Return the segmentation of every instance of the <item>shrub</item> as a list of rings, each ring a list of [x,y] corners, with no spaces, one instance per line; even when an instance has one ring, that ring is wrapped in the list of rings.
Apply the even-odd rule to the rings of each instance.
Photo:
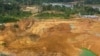
[[[64,18],[68,18],[69,16],[70,15],[66,13],[62,14],[50,13],[41,13],[35,16],[40,19],[46,19],[55,17]]]
[[[10,22],[14,22],[18,21],[18,19],[8,16],[0,16],[0,23],[5,23]]]

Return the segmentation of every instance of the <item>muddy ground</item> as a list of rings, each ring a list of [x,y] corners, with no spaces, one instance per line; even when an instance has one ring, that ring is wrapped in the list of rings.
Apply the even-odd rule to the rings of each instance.
[[[25,20],[21,20],[15,23],[7,23],[3,25],[5,26],[4,28],[0,30],[0,53],[11,56],[79,56],[82,51],[81,48],[86,48],[92,51],[99,56],[100,56],[100,43],[99,45],[100,41],[100,21],[97,20],[97,21],[85,19],[63,20],[50,20],[40,21],[36,21],[32,19],[23,19]]]

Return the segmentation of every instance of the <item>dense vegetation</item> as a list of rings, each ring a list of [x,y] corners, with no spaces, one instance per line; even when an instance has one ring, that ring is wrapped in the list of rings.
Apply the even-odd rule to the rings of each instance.
[[[84,0],[86,4],[100,4],[100,0]]]
[[[75,11],[68,7],[56,5],[57,6],[47,5],[43,5],[42,8],[41,12],[37,15],[36,16],[36,17],[43,18],[51,18],[55,17],[64,18],[69,18],[70,16],[71,15],[75,13]]]
[[[40,5],[41,6],[40,4],[47,2],[47,3],[56,2],[63,2],[64,3],[76,1],[83,1],[83,0],[0,0],[0,23],[9,22],[13,22],[14,20],[14,22],[19,20],[19,18],[27,17],[31,15],[31,12],[26,12],[21,10],[21,6],[22,7],[27,5],[28,6],[36,4],[34,5]],[[88,15],[99,14],[100,13],[99,9],[90,7],[89,6],[85,6],[81,4],[82,5],[78,4],[76,5],[72,8],[70,8],[63,6],[54,6],[50,5],[46,6],[42,6],[42,7],[41,13],[40,11],[38,15],[35,16],[38,17],[42,18],[46,18],[49,17],[47,18],[58,17],[65,18],[69,18],[71,15],[80,13],[84,15]],[[99,0],[84,0],[84,1],[84,3],[89,4],[99,4],[100,2]],[[58,13],[59,12],[61,13]]]
[[[0,23],[11,22],[16,21],[20,18],[25,17],[31,15],[31,13],[29,12],[25,12],[21,10],[21,7],[25,6],[28,5],[26,6],[32,5],[36,4],[34,5],[38,4],[38,5],[43,3],[46,2],[70,2],[74,0],[0,0]],[[55,14],[46,14],[49,15],[53,16]],[[59,14],[58,13],[58,15],[59,15]],[[62,16],[63,16],[63,15],[62,14]],[[65,15],[64,16],[65,18]]]
[[[20,18],[27,17],[30,15],[32,14],[29,12],[22,11],[20,5],[19,5],[15,3],[10,3],[0,2],[0,23],[11,22],[16,21]]]
[[[74,10],[75,10],[79,13],[83,15],[89,15],[100,14],[100,10],[97,8],[93,8],[89,6],[81,5],[78,4],[74,6]]]
[[[37,15],[36,16],[36,17],[43,18],[51,18],[56,17],[65,18],[67,18],[65,19],[70,18],[70,16],[75,14],[88,15],[100,14],[100,10],[97,8],[93,8],[89,6],[86,6],[81,4],[77,4],[72,7],[69,7],[56,5],[55,6],[51,5],[43,5],[42,8],[41,12]]]
[[[7,2],[14,3],[24,4],[28,5],[41,3],[46,2],[65,2],[63,3],[67,2],[71,2],[75,0],[0,0],[0,1],[5,2],[9,3]]]
[[[63,2],[64,3],[77,1],[82,1],[87,4],[100,4],[100,0],[0,0],[0,2],[13,3],[15,3],[23,5],[27,5],[38,4],[46,2],[48,3],[53,2]]]

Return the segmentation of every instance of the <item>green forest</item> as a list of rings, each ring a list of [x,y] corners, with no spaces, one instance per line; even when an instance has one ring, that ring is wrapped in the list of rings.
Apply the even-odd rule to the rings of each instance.
[[[16,3],[29,5],[31,4],[35,4],[47,2],[49,3],[50,2],[73,2],[75,0],[0,0],[2,2],[10,3],[8,2],[12,3]]]
[[[100,4],[100,0],[84,0],[84,3],[87,4]]]
[[[57,3],[65,3],[79,1],[79,2],[82,1],[85,3],[83,4],[100,4],[100,0],[0,0],[0,23],[12,22],[15,21],[13,22],[17,21],[22,18],[28,17],[33,14],[30,12],[23,11],[20,9],[24,6],[26,6],[37,5],[42,7],[41,12],[37,15],[35,16],[42,17],[53,17],[53,16],[57,17],[61,17],[66,18],[70,17],[70,15],[75,14],[80,12],[82,14],[99,14],[100,12],[96,7],[96,9],[92,9],[94,8],[88,6],[84,6],[80,4],[74,5],[73,9],[69,8],[64,7],[66,6],[59,7],[61,6],[50,6],[52,5],[45,6],[41,6],[42,3],[54,3],[52,2]],[[44,11],[57,11],[55,12],[59,11],[64,13],[61,14],[48,13],[44,13]]]
[[[26,12],[21,10],[21,6],[19,4],[15,3],[8,3],[7,1],[5,2],[0,1],[0,23],[13,22],[18,21],[20,18],[27,17],[32,14],[30,12]]]
[[[100,0],[0,0],[0,2],[10,3],[14,3],[27,5],[37,4],[47,2],[47,3],[56,2],[61,2],[65,3],[69,2],[82,1],[86,4],[100,4]]]

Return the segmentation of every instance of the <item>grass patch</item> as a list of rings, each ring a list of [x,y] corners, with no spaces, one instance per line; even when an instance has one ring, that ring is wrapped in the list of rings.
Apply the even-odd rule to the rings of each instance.
[[[11,13],[10,16],[17,18],[29,17],[29,16],[33,14],[30,12],[19,11],[21,12]]]
[[[0,23],[4,23],[11,22],[15,22],[19,20],[13,17],[7,16],[0,16]]]
[[[44,19],[55,18],[55,17],[60,18],[68,19],[69,17],[69,15],[64,13],[62,14],[49,13],[39,13],[39,14],[34,17],[36,17],[40,19]]]
[[[23,19],[23,18],[28,17],[33,14],[30,12],[15,12],[17,13],[13,13],[4,15],[0,15],[0,23],[1,23],[14,22],[18,21],[19,19]]]

